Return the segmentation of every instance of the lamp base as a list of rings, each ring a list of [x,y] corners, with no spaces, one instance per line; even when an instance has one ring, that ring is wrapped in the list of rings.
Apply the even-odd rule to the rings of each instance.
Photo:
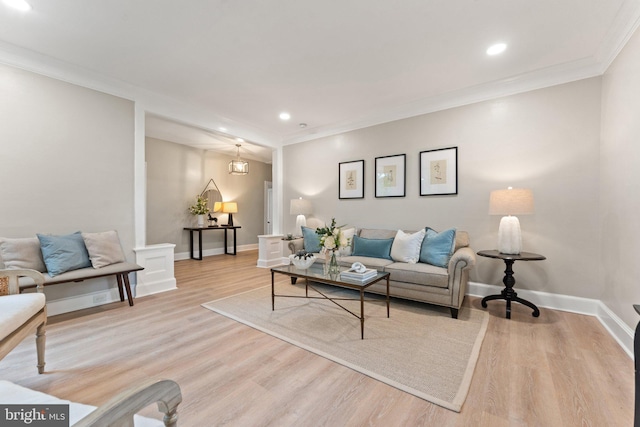
[[[520,254],[522,247],[522,242],[520,224],[518,218],[514,216],[506,216],[501,219],[499,228],[498,239],[498,249],[500,253],[514,255]]]
[[[299,232],[301,236],[302,234],[302,226],[306,226],[306,219],[305,215],[301,214],[299,214],[296,219],[296,232]]]
[[[227,226],[233,226],[233,218],[232,213],[229,213],[228,216],[228,221]]]

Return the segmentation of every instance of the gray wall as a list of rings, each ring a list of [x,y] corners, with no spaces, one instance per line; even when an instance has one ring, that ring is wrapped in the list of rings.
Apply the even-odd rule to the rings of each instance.
[[[601,213],[597,230],[602,234],[601,271],[601,300],[630,326],[635,326],[639,319],[631,304],[640,304],[640,287],[637,282],[640,275],[640,264],[637,259],[640,252],[640,222],[637,215],[640,210],[640,96],[640,32],[636,32],[605,74],[603,80],[602,103],[602,136],[600,170],[600,209]]]
[[[136,260],[132,251],[134,239],[133,181],[134,105],[129,101],[19,69],[0,65],[0,142],[2,154],[0,202],[0,235],[8,237],[28,237],[40,233],[65,234],[77,231],[95,232],[114,229],[118,231],[127,259],[132,261]],[[105,284],[93,281],[77,284],[67,284],[50,287],[46,291],[49,300],[96,290]]]
[[[500,217],[488,215],[489,191],[509,186],[532,188],[535,200],[535,215],[520,216],[524,250],[544,254],[548,261],[517,264],[516,275],[518,288],[600,299],[602,287],[598,280],[599,240],[598,198],[599,192],[599,150],[601,78],[593,78],[416,117],[284,147],[284,201],[301,196],[311,199],[314,205],[314,216],[327,222],[334,216],[338,222],[357,226],[413,229],[428,226],[441,230],[453,226],[470,233],[473,250],[495,248]],[[419,151],[458,146],[458,196],[419,196]],[[403,198],[374,198],[374,157],[407,154],[407,195]],[[365,159],[365,199],[338,200],[338,162]],[[470,280],[485,283],[501,283],[504,265],[495,260],[479,258]],[[296,218],[285,209],[284,222],[285,233],[293,230]]]
[[[242,227],[237,233],[238,245],[255,245],[258,241],[257,236],[263,234],[264,208],[264,181],[271,181],[271,165],[249,159],[250,173],[244,176],[228,175],[228,164],[233,157],[147,137],[145,150],[147,169],[147,244],[170,243],[176,244],[175,253],[179,259],[189,252],[189,232],[181,230],[185,226],[196,226],[196,218],[188,212],[188,207],[194,203],[196,195],[200,194],[211,178],[215,181],[221,192],[225,201],[237,201],[239,212],[233,215],[234,224]],[[203,250],[222,249],[224,245],[222,232],[209,232],[203,234]],[[217,214],[220,224],[227,224],[227,214]]]

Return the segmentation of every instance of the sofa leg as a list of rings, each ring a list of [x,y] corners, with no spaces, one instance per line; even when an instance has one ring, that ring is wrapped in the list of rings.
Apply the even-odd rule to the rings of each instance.
[[[454,308],[450,308],[451,313],[451,317],[457,320],[458,316],[459,309]]]
[[[291,277],[291,283],[292,285],[296,284],[297,278],[298,277]]]

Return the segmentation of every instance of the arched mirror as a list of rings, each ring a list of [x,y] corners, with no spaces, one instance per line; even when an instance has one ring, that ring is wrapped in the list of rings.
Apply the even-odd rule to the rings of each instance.
[[[207,205],[210,213],[215,213],[220,211],[223,199],[220,191],[213,179],[210,179],[210,181],[202,192],[201,196],[207,199]]]

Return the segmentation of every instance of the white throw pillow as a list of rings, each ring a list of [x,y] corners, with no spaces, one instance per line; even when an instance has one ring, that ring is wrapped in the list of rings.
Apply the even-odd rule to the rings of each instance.
[[[82,233],[83,238],[93,267],[98,268],[120,262],[125,262],[125,257],[120,242],[119,237],[116,231],[105,231],[107,232],[91,233]]]
[[[425,228],[415,233],[411,234],[405,233],[399,229],[394,239],[391,250],[391,258],[397,262],[405,262],[413,264],[417,263],[420,257],[420,251],[422,243],[426,233]]]
[[[339,252],[341,256],[351,256],[352,252],[353,242],[353,236],[355,235],[356,231],[355,227],[344,229],[342,231],[344,237],[348,239],[348,243],[346,247],[342,248],[340,248]]]
[[[39,241],[37,237],[32,237],[28,238],[0,238],[0,254],[6,269],[32,269],[41,272],[47,271],[43,258]]]

